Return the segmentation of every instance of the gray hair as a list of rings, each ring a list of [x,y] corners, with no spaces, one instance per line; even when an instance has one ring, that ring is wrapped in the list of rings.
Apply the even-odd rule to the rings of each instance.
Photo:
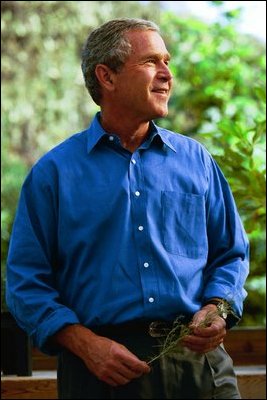
[[[98,80],[95,74],[95,69],[97,64],[104,64],[106,65],[115,72],[118,72],[125,62],[131,53],[131,46],[125,34],[127,32],[131,30],[151,30],[159,33],[159,27],[154,22],[142,19],[119,18],[109,21],[92,31],[89,35],[84,45],[82,52],[82,62],[81,66],[85,82],[86,87],[95,103],[99,105],[101,100],[101,88]]]

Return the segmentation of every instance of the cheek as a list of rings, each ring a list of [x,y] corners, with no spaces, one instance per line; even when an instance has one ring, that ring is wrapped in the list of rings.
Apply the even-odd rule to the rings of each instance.
[[[138,74],[133,74],[126,77],[122,77],[116,90],[119,96],[126,102],[133,101],[137,104],[139,104],[150,101],[153,101],[151,94],[150,88],[152,87],[152,80],[153,80],[149,74],[142,74],[142,76]]]

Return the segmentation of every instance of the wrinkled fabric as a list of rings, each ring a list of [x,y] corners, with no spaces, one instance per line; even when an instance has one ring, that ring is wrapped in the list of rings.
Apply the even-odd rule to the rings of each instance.
[[[7,305],[19,324],[32,338],[35,345],[45,352],[55,354],[58,350],[49,343],[48,338],[67,324],[80,323],[88,327],[122,323],[137,319],[158,319],[173,320],[179,314],[193,315],[209,297],[220,297],[232,302],[237,316],[241,317],[245,296],[244,283],[248,273],[248,242],[230,189],[219,167],[205,148],[195,140],[159,127],[152,122],[147,140],[133,154],[122,147],[118,136],[107,134],[100,125],[98,113],[87,130],[74,135],[44,155],[32,168],[23,184],[11,238],[7,266]]]

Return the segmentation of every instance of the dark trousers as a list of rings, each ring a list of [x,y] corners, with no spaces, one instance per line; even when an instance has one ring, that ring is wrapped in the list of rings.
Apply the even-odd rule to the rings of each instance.
[[[102,382],[91,373],[80,358],[65,350],[59,355],[58,372],[58,393],[59,399],[241,399],[237,385],[237,381],[233,369],[232,360],[223,347],[219,346],[215,351],[200,355],[183,347],[175,354],[164,356],[151,364],[152,369],[150,373],[134,380],[124,386],[112,387]],[[123,344],[141,359],[146,361],[153,355],[157,354],[162,339],[153,338],[148,335],[135,335],[126,337],[113,337],[113,339]]]

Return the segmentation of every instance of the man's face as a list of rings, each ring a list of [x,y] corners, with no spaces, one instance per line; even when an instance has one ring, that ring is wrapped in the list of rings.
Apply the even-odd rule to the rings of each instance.
[[[151,31],[132,31],[127,34],[132,47],[132,52],[120,72],[116,74],[115,92],[114,92],[116,104],[126,115],[145,121],[166,116],[168,112],[168,102],[172,85],[172,76],[168,67],[170,56],[161,37],[157,32]]]

